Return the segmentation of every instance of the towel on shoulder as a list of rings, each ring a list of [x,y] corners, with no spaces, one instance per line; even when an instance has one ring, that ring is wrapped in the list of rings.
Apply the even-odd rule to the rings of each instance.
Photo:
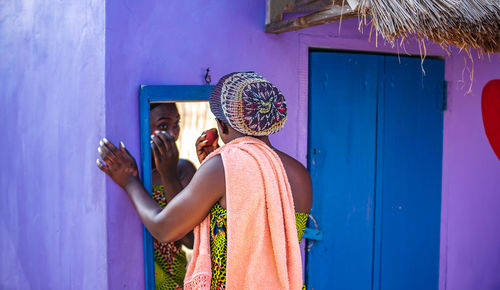
[[[214,151],[204,162],[213,156],[220,154],[223,161],[226,181],[227,227],[227,274],[226,288],[231,289],[302,289],[302,271],[300,249],[298,244],[293,199],[284,167],[278,155],[262,141],[251,137],[238,138]],[[192,261],[188,267],[184,285],[185,289],[209,289],[211,277],[210,238],[209,227],[210,215],[194,230],[195,238]]]

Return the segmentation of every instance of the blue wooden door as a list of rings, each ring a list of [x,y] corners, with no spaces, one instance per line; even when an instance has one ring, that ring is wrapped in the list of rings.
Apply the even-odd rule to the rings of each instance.
[[[442,91],[444,68],[442,60],[428,59],[424,62],[427,75],[423,76],[419,58],[367,54],[328,52],[310,52],[310,77],[309,138],[308,165],[313,180],[314,200],[312,214],[315,218],[323,235],[322,240],[314,242],[307,255],[307,289],[384,289],[438,289],[442,143]]]

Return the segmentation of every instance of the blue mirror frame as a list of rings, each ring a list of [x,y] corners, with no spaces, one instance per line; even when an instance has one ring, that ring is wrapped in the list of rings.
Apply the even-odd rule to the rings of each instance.
[[[208,85],[141,85],[139,98],[140,116],[140,135],[141,157],[141,173],[143,185],[152,196],[152,166],[151,162],[150,131],[150,104],[157,102],[171,102],[194,101],[208,101],[210,93],[214,86]],[[144,227],[143,235],[144,245],[145,290],[155,290],[154,260],[154,252],[153,239],[148,230]]]

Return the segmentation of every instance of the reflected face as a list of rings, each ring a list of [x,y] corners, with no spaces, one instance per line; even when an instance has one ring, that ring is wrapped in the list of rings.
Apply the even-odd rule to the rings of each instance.
[[[156,106],[150,110],[150,116],[151,132],[157,131],[166,131],[170,135],[176,140],[178,139],[180,130],[180,116],[177,108],[175,103],[165,103]]]

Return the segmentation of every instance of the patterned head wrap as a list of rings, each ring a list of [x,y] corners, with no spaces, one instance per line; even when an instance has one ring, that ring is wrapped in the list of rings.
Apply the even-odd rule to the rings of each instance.
[[[264,136],[272,134],[281,130],[287,118],[287,111],[285,98],[277,88],[261,76],[254,72],[237,72],[223,76],[212,91],[210,97],[210,107],[212,112],[219,120],[223,121],[239,132],[251,136]]]

